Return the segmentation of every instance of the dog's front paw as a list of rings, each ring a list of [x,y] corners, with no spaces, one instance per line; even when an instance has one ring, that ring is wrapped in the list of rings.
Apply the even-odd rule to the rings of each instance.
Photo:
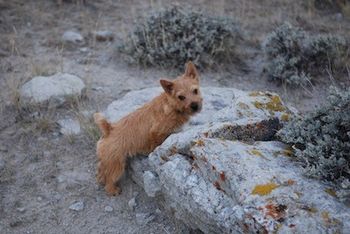
[[[121,193],[121,189],[118,187],[114,185],[108,186],[108,184],[105,188],[105,190],[109,196],[115,196],[120,194]]]

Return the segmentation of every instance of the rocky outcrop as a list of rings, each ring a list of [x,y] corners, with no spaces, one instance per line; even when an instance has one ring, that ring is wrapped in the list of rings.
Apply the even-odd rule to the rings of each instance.
[[[304,177],[301,169],[294,160],[292,150],[274,138],[274,134],[289,117],[291,113],[276,94],[265,92],[244,92],[239,90],[223,88],[203,88],[204,100],[204,108],[201,113],[194,117],[183,130],[168,137],[165,142],[147,157],[140,157],[132,160],[130,167],[132,178],[143,187],[148,195],[158,200],[163,207],[188,226],[206,233],[313,233],[346,233],[350,231],[350,209],[339,202],[330,189],[319,181]],[[125,97],[111,104],[107,109],[105,114],[110,120],[114,121],[135,109],[159,93],[160,89],[153,88],[128,93]]]
[[[55,106],[63,104],[68,99],[72,97],[78,97],[82,95],[85,89],[85,85],[83,81],[78,77],[74,75],[65,73],[58,73],[51,76],[38,76],[33,78],[22,86],[20,90],[20,99],[21,103],[28,104],[43,104],[49,102],[50,104]]]

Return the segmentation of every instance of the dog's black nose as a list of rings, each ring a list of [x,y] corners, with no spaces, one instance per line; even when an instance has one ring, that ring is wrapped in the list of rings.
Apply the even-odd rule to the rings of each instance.
[[[190,106],[193,111],[197,111],[199,108],[198,103],[194,102],[192,102]]]

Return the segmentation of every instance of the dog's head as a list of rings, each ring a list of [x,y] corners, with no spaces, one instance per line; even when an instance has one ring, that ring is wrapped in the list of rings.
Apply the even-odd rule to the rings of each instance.
[[[195,66],[192,62],[188,62],[186,65],[185,73],[181,76],[174,80],[170,81],[171,80],[161,79],[160,83],[168,97],[169,102],[172,107],[177,111],[185,114],[192,115],[201,111],[202,107],[202,99],[200,91],[199,82],[199,75]]]

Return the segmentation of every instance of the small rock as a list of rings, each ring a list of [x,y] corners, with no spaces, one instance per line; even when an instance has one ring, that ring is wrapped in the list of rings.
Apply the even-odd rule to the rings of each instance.
[[[65,182],[66,179],[64,175],[60,175],[57,177],[58,183],[62,183]]]
[[[84,39],[81,34],[74,31],[68,31],[64,32],[64,33],[62,37],[63,42],[68,43],[78,44],[82,44],[84,43]]]
[[[61,119],[63,120],[59,120],[58,123],[60,126],[61,127],[60,132],[64,135],[74,135],[79,134],[81,130],[79,121],[72,119]]]
[[[104,30],[106,31],[97,31],[94,33],[95,35],[96,40],[99,41],[113,41],[114,39],[114,34],[110,31]]]
[[[80,48],[79,50],[84,53],[88,52],[90,50],[86,47],[82,47],[84,48]]]
[[[161,189],[159,179],[160,178],[153,173],[154,172],[149,171],[145,171],[143,175],[144,188],[147,195],[151,197],[155,197],[158,191],[159,192]]]
[[[43,199],[40,195],[38,198],[37,196],[37,201],[39,201],[39,202],[43,200]]]
[[[71,210],[78,211],[82,211],[84,208],[84,203],[81,201],[77,201],[79,202],[76,202],[70,205],[69,208]]]
[[[343,14],[341,13],[336,13],[334,17],[336,19],[334,20],[341,21],[342,21],[343,18]]]
[[[131,207],[129,208],[133,210],[137,205],[136,198],[135,197],[133,198],[128,201],[128,206]]]
[[[145,225],[150,222],[154,220],[155,218],[155,216],[153,214],[149,213],[137,213],[136,216],[136,221],[138,225]]]
[[[22,213],[26,210],[25,209],[24,207],[20,207],[16,209],[18,211]]]
[[[105,212],[112,212],[113,211],[113,207],[109,206],[106,206],[104,209]]]

